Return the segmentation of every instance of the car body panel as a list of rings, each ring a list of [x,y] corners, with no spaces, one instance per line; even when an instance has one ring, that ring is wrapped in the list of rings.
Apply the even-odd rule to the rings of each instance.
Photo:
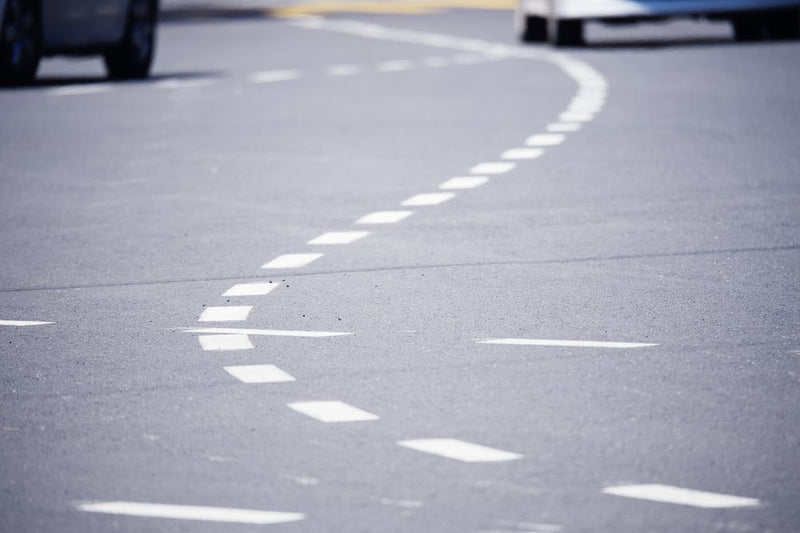
[[[101,46],[116,43],[121,39],[124,33],[129,0],[41,0],[43,47],[45,51]]]
[[[688,15],[705,15],[796,6],[800,6],[800,0],[519,0],[519,7],[523,13],[547,18],[552,17],[559,19],[589,19],[640,18]]]

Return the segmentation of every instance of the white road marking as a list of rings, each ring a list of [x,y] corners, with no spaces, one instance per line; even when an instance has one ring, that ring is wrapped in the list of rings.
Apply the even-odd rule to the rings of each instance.
[[[382,211],[371,213],[362,217],[356,221],[356,224],[386,224],[395,223],[403,220],[413,214],[413,211]]]
[[[213,334],[225,334],[244,335],[267,336],[294,337],[319,338],[351,335],[354,333],[346,332],[312,331],[296,330],[249,329],[246,328],[190,328],[183,331],[190,333]]]
[[[392,61],[387,61],[383,62],[378,65],[378,70],[382,72],[396,72],[410,70],[413,66],[412,61],[402,60],[394,60]]]
[[[87,84],[85,85],[74,85],[50,89],[49,94],[56,96],[73,96],[97,94],[106,93],[111,91],[111,86],[107,84]]]
[[[224,306],[220,307],[209,307],[205,309],[199,317],[198,321],[203,322],[230,321],[241,321],[246,320],[252,306]]]
[[[249,339],[248,335],[236,334],[218,334],[214,335],[201,335],[198,337],[203,351],[221,351],[240,350],[253,349],[253,346]]]
[[[418,500],[401,500],[389,498],[382,498],[379,500],[382,505],[393,506],[403,508],[419,508],[423,507],[424,503]]]
[[[471,189],[488,183],[489,178],[484,176],[466,176],[462,177],[454,177],[447,180],[438,186],[441,189],[453,189],[457,190],[462,189]]]
[[[480,344],[515,345],[547,346],[566,347],[616,348],[624,349],[629,348],[636,348],[658,346],[658,344],[650,343],[612,342],[602,341],[586,341],[564,340],[536,339],[518,338],[490,338],[474,341]]]
[[[241,381],[248,384],[263,383],[274,383],[295,381],[295,378],[279,368],[273,365],[264,364],[266,365],[252,365],[230,366],[223,367],[227,372]]]
[[[328,232],[308,241],[308,245],[330,245],[349,244],[369,235],[369,232],[365,231],[348,231],[346,232]]]
[[[348,76],[358,74],[361,70],[360,66],[354,65],[336,65],[326,68],[326,74],[330,76]]]
[[[565,140],[566,136],[559,133],[549,133],[545,134],[538,134],[530,137],[524,142],[528,146],[554,146],[560,144]]]
[[[319,253],[300,253],[296,254],[286,254],[279,256],[262,266],[263,269],[274,269],[297,268],[306,266],[312,262],[322,257],[325,254]]]
[[[274,289],[278,285],[274,283],[262,282],[257,282],[255,283],[248,283],[235,285],[226,291],[222,296],[261,296],[266,295]]]
[[[309,402],[295,402],[287,405],[292,409],[322,422],[330,423],[333,422],[347,422],[377,420],[378,416],[349,405],[339,401],[313,401]]]
[[[486,163],[481,163],[471,168],[469,173],[476,174],[488,174],[492,175],[506,173],[512,170],[516,167],[516,164],[511,162],[484,162]]]
[[[455,197],[455,193],[445,192],[441,192],[439,193],[424,193],[415,195],[405,200],[400,204],[403,206],[428,206],[441,204]]]
[[[547,130],[550,132],[573,132],[577,131],[581,129],[582,125],[581,123],[564,123],[560,122],[558,123],[553,123],[547,126]]]
[[[544,150],[536,148],[516,148],[507,150],[501,154],[501,158],[504,159],[516,160],[523,159],[533,159],[537,158],[543,154]]]
[[[53,324],[55,322],[35,321],[7,320],[0,320],[0,326],[8,326],[23,327]]]
[[[591,121],[594,117],[593,113],[571,112],[564,112],[559,115],[559,121],[564,122],[586,122]]]
[[[175,505],[118,501],[108,502],[76,502],[75,506],[79,511],[119,515],[187,520],[256,524],[270,524],[290,522],[305,519],[305,515],[300,513],[277,512],[246,509],[199,506]]]
[[[425,66],[433,68],[440,68],[446,66],[448,63],[446,59],[442,57],[435,56],[433,57],[429,57],[424,60],[423,63]]]
[[[603,493],[612,495],[645,500],[691,506],[703,508],[712,508],[719,509],[723,508],[752,507],[760,505],[760,500],[753,498],[749,498],[689,489],[672,486],[656,484],[645,484],[641,485],[633,485],[609,487],[603,489]]]
[[[522,458],[522,455],[467,442],[455,439],[418,439],[397,442],[400,446],[465,462],[493,462],[513,460]]]
[[[257,72],[251,75],[250,79],[252,83],[260,84],[293,80],[299,78],[299,73],[294,70],[276,70],[274,71],[267,71]]]
[[[183,79],[176,78],[172,79],[168,79],[157,82],[154,86],[159,89],[173,90],[176,89],[186,89],[206,87],[214,83],[214,79],[206,78]]]

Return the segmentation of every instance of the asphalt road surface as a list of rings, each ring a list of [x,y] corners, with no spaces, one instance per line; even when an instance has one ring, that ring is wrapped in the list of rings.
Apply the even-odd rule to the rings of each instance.
[[[452,10],[414,15],[352,13],[302,19],[174,19],[162,25],[154,77],[142,83],[106,83],[100,61],[46,61],[36,86],[0,91],[0,355],[0,530],[62,532],[148,531],[457,532],[800,532],[800,45],[796,43],[734,44],[726,25],[697,22],[589,29],[590,47],[556,53],[544,46],[517,47],[507,11]]]

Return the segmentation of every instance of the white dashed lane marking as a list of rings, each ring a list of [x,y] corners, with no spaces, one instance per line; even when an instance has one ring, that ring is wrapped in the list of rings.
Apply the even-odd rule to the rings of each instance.
[[[564,112],[559,115],[559,121],[564,122],[586,122],[591,121],[594,117],[594,115],[590,113],[574,112]]]
[[[290,408],[315,419],[325,423],[338,422],[370,421],[379,419],[378,416],[347,404],[340,401],[312,401],[308,402],[296,402],[288,404]]]
[[[0,320],[0,326],[26,327],[32,326],[45,325],[53,324],[55,322],[35,321],[11,320]]]
[[[465,462],[494,462],[514,460],[522,458],[522,455],[467,442],[455,439],[418,439],[416,440],[406,440],[397,442],[400,446]]]
[[[330,76],[339,77],[354,75],[358,74],[361,70],[360,66],[354,65],[335,65],[328,67],[325,71],[326,75]]]
[[[277,284],[265,282],[253,283],[239,284],[235,285],[226,291],[222,296],[261,296],[266,295],[274,289],[277,285]]]
[[[547,132],[573,132],[581,130],[582,124],[580,123],[552,123],[547,126]]]
[[[470,173],[475,174],[489,174],[491,175],[507,173],[515,168],[517,164],[510,162],[487,162],[476,165],[470,169]]]
[[[484,176],[466,176],[462,177],[454,177],[447,180],[439,185],[440,189],[450,190],[450,189],[454,190],[471,189],[488,183],[489,178]]]
[[[559,133],[549,133],[545,134],[538,134],[530,137],[524,142],[528,146],[554,146],[560,144],[565,140],[566,136]]]
[[[327,232],[307,242],[308,245],[330,245],[349,244],[365,237],[370,233],[366,231],[348,231],[344,232]]]
[[[660,484],[645,484],[641,485],[632,485],[609,487],[603,489],[603,493],[623,497],[705,508],[712,508],[716,509],[744,507],[752,507],[760,505],[760,501],[757,499],[696,490]]]
[[[241,381],[248,384],[267,383],[275,383],[295,381],[295,378],[279,368],[273,365],[263,364],[265,365],[253,365],[229,366],[223,367],[227,372]]]
[[[261,84],[278,82],[294,80],[299,78],[299,73],[294,70],[276,70],[272,71],[267,71],[257,72],[251,75],[250,80],[252,83]]]
[[[204,322],[243,321],[247,319],[249,313],[253,306],[223,306],[221,307],[209,307],[205,309],[197,321]]]
[[[455,197],[455,193],[445,192],[439,192],[437,193],[424,193],[415,195],[405,200],[400,204],[403,206],[427,206],[438,205]]]
[[[545,152],[541,149],[535,148],[517,148],[513,149],[509,149],[501,154],[501,159],[512,160],[519,160],[524,159],[528,160],[537,158]]]
[[[362,217],[355,222],[358,224],[387,224],[396,223],[405,219],[413,214],[413,211],[383,211],[371,213]]]
[[[248,336],[240,334],[218,334],[216,335],[202,335],[198,337],[201,346],[204,351],[221,351],[244,350],[253,349],[253,346]]]
[[[214,80],[210,78],[197,78],[195,79],[168,79],[157,82],[154,85],[155,88],[160,89],[172,90],[179,89],[191,89],[207,87],[213,84]]]
[[[189,333],[214,334],[220,334],[264,336],[293,337],[318,338],[332,337],[353,335],[353,333],[347,332],[314,331],[294,330],[255,329],[240,328],[191,328],[184,331]]]
[[[74,85],[52,89],[48,91],[50,95],[59,96],[69,96],[90,95],[111,92],[111,86],[106,84],[89,84],[87,85]]]
[[[393,61],[387,61],[383,62],[378,65],[378,70],[382,72],[397,72],[409,70],[414,67],[412,61],[402,60],[395,60]]]
[[[280,256],[261,266],[264,269],[278,269],[297,268],[306,266],[312,262],[322,257],[325,254],[319,253],[300,253],[296,254],[286,254]]]
[[[252,524],[260,525],[282,523],[303,520],[306,515],[299,513],[294,513],[231,508],[161,504],[118,501],[108,502],[78,502],[74,505],[79,511],[130,516],[187,520]]]
[[[531,346],[577,347],[598,348],[618,348],[622,349],[658,346],[658,344],[648,343],[615,342],[599,341],[563,340],[539,339],[514,338],[488,338],[474,341],[480,344],[510,345]]]

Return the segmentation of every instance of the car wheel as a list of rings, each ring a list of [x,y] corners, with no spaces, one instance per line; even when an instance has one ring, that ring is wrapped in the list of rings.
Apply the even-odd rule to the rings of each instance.
[[[109,77],[113,79],[137,79],[146,78],[149,74],[155,48],[155,35],[157,20],[157,3],[153,0],[131,0],[126,27],[123,39],[116,47],[105,54],[104,58]]]
[[[582,46],[584,43],[583,30],[583,20],[577,19],[557,19],[552,17],[548,20],[547,35],[550,43],[555,46]]]
[[[735,40],[741,42],[753,42],[766,40],[769,36],[769,28],[767,15],[762,12],[752,12],[736,15],[732,20]]]
[[[0,83],[12,85],[30,83],[34,78],[39,64],[41,43],[40,34],[40,27],[35,4],[32,0],[7,0],[2,26],[0,30]]]
[[[547,22],[545,18],[525,15],[523,14],[518,16],[517,25],[517,34],[520,41],[526,43],[547,42]]]
[[[800,38],[800,8],[788,8],[769,12],[767,16],[767,24],[770,38],[777,40],[794,40]]]

